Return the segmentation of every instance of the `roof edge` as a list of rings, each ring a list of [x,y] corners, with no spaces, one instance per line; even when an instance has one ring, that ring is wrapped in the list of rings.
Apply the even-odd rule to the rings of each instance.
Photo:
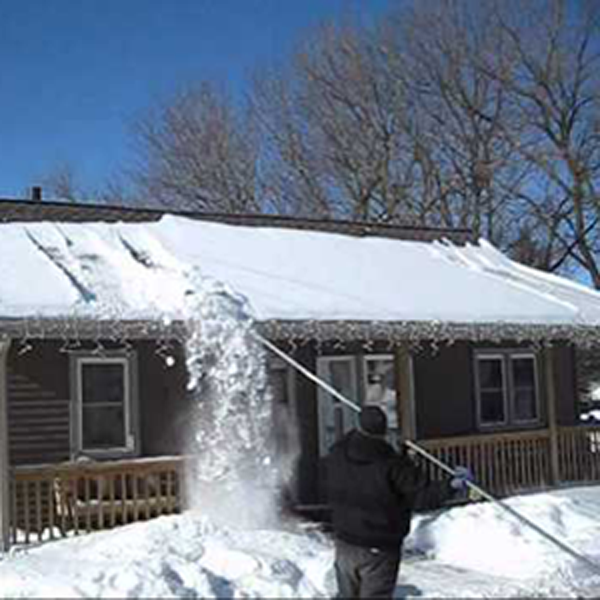
[[[543,345],[561,341],[584,347],[600,346],[600,324],[557,324],[500,322],[496,323],[462,323],[435,321],[364,321],[268,320],[254,322],[258,332],[273,341],[285,341],[296,345],[333,343],[342,346],[347,343],[359,341],[366,345],[372,342],[387,342],[391,348],[399,346],[419,346],[425,343],[450,345],[459,341],[498,343],[510,341]],[[165,324],[162,320],[121,320],[109,319],[99,320],[73,317],[55,318],[30,317],[26,318],[0,318],[0,335],[18,339],[25,344],[30,340],[48,339],[69,341],[78,339],[105,340],[125,343],[129,340],[142,339],[153,339],[160,343],[172,340],[185,341],[189,333],[185,321],[175,320]]]
[[[176,210],[170,208],[125,206],[103,204],[81,203],[54,201],[33,201],[29,199],[0,198],[0,222],[45,221],[90,222],[99,221],[113,222],[124,221],[130,222],[157,221],[165,215],[170,215],[211,222],[258,227],[270,227],[338,233],[360,237],[372,236],[396,239],[428,241],[446,238],[457,243],[464,243],[475,240],[471,230],[464,228],[452,228],[421,226],[398,223],[393,223],[331,219],[322,220],[311,218],[272,214],[252,213],[219,213]]]

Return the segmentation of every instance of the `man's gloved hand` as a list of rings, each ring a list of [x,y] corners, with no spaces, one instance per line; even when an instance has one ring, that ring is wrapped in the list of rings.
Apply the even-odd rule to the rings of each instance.
[[[458,466],[454,468],[454,473],[450,481],[450,485],[453,489],[457,491],[462,492],[466,491],[468,487],[467,483],[473,481],[474,479],[473,475],[469,468],[462,466]]]

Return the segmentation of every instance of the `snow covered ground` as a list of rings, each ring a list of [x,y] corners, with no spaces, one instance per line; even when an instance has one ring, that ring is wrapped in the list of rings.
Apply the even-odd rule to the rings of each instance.
[[[0,598],[41,597],[329,597],[335,593],[332,542],[325,534],[292,523],[275,530],[238,530],[219,527],[206,517],[188,512],[114,530],[45,544],[36,548],[16,549],[0,563]],[[598,597],[600,578],[540,538],[536,532],[524,530],[509,516],[485,502],[416,517],[406,545],[406,554],[396,592],[399,597]],[[591,559],[600,562],[600,487],[589,487],[511,498],[510,504]]]

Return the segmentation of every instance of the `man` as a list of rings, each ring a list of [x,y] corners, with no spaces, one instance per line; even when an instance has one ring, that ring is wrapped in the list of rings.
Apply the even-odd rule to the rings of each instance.
[[[335,568],[339,598],[391,598],[396,585],[400,563],[403,541],[409,532],[413,508],[417,499],[424,500],[424,496],[437,496],[436,500],[443,501],[452,494],[452,488],[460,487],[454,480],[451,487],[445,482],[430,484],[422,471],[418,469],[404,449],[399,453],[386,441],[387,419],[385,414],[378,406],[365,406],[359,416],[359,429],[351,432],[332,447],[328,460],[328,492],[332,513],[332,523],[335,536]]]

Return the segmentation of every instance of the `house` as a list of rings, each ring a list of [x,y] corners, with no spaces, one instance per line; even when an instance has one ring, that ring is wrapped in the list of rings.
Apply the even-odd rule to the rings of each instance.
[[[382,403],[394,432],[415,440],[444,461],[469,465],[482,485],[496,494],[600,479],[600,428],[579,422],[577,391],[577,348],[596,345],[600,331],[600,295],[582,285],[514,263],[482,239],[476,244],[466,232],[266,216],[176,214],[112,207],[0,200],[0,393],[0,533],[5,544],[60,529],[91,530],[178,510],[185,504],[185,437],[190,408],[182,331],[190,268],[225,284],[248,301],[261,334],[356,403]],[[292,500],[301,509],[325,505],[323,456],[338,435],[354,426],[356,415],[273,355],[268,363],[276,414],[292,414],[300,448]]]

